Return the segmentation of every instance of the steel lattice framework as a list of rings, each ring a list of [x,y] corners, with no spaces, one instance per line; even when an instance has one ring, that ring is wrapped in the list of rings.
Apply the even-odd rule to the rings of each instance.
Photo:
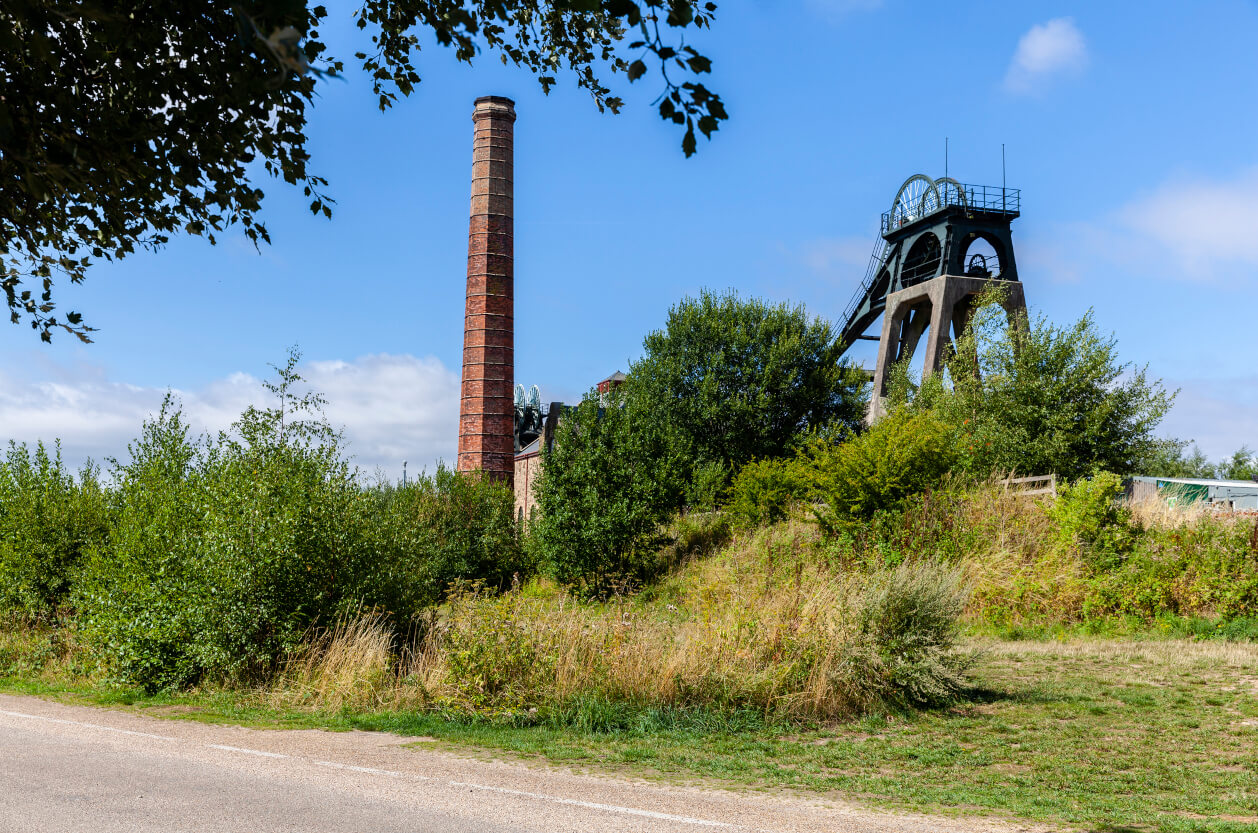
[[[1001,187],[966,185],[948,177],[936,179],[917,173],[906,180],[895,195],[890,210],[881,216],[880,232],[863,281],[845,311],[841,337],[849,348],[857,339],[878,340],[877,336],[866,335],[866,331],[885,311],[887,295],[943,275],[1018,281],[1010,225],[1020,214],[1020,190]]]

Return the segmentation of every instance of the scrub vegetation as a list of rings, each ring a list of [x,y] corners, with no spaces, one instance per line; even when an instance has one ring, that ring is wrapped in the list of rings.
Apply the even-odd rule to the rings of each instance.
[[[861,383],[835,359],[834,333],[799,309],[709,294],[679,303],[618,392],[589,398],[566,415],[539,482],[539,515],[520,525],[506,487],[443,469],[407,485],[367,482],[349,465],[339,434],[321,418],[321,397],[303,390],[294,353],[269,385],[270,406],[250,408],[222,435],[192,437],[173,399],[145,424],[123,459],[69,473],[54,448],[10,445],[0,471],[0,686],[145,706],[178,703],[211,720],[390,729],[572,761],[744,783],[786,785],[923,808],[991,812],[1112,829],[1231,830],[1254,821],[1253,729],[1258,722],[1258,517],[1122,499],[1122,475],[1183,458],[1184,444],[1153,437],[1172,394],[1118,360],[1089,317],[1067,329],[1032,320],[1007,328],[981,309],[947,373],[919,382],[902,370],[885,419],[864,429]],[[1008,472],[1047,473],[1065,474],[1056,496],[1024,496],[1006,486]]]

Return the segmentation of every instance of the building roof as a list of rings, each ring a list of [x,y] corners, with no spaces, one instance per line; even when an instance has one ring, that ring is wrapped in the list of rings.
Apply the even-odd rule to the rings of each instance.
[[[1133,480],[1143,482],[1170,483],[1216,487],[1244,488],[1249,489],[1258,489],[1258,481],[1248,480],[1236,480],[1201,478],[1142,476],[1133,478]]]

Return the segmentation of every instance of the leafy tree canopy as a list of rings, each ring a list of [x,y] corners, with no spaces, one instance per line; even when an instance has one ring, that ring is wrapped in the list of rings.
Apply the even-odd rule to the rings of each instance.
[[[1147,374],[1147,369],[1119,361],[1115,337],[1100,332],[1090,311],[1072,325],[1059,327],[1040,317],[1029,321],[1023,316],[1010,323],[996,296],[983,299],[947,368],[952,388],[945,388],[941,374],[937,374],[917,392],[917,403],[937,408],[957,428],[964,467],[982,477],[995,471],[1031,474],[1055,473],[1071,481],[1103,470],[1121,474],[1137,473],[1143,461],[1156,453],[1162,441],[1153,434],[1176,395]]]
[[[809,319],[803,307],[740,298],[736,293],[717,294],[704,290],[698,298],[686,298],[671,309],[664,328],[645,337],[645,357],[632,365],[628,375],[629,407],[668,431],[680,456],[696,465],[715,464],[735,470],[754,459],[781,456],[806,432],[824,430],[845,434],[859,427],[865,411],[865,377],[841,359],[842,346],[830,324],[818,318]]]
[[[82,281],[91,261],[120,259],[140,248],[158,249],[179,231],[206,236],[211,242],[229,226],[239,226],[255,246],[270,240],[260,216],[263,192],[248,176],[247,164],[260,160],[267,173],[303,190],[314,214],[332,215],[325,182],[310,166],[305,123],[318,76],[343,72],[343,62],[330,54],[317,29],[328,16],[326,7],[296,0],[106,2],[102,0],[8,0],[0,5],[0,279],[13,323],[27,320],[46,342],[57,328],[88,341],[91,330],[76,311],[59,316],[54,298],[54,280]],[[372,50],[354,55],[370,76],[382,111],[421,82],[415,63],[420,33],[429,34],[467,63],[486,51],[535,74],[545,91],[565,69],[590,93],[598,110],[619,111],[623,102],[599,79],[607,72],[637,81],[652,63],[664,84],[658,106],[661,117],[684,128],[683,149],[688,157],[696,148],[696,130],[709,137],[726,115],[721,99],[696,79],[710,70],[710,60],[684,42],[688,31],[709,27],[716,4],[699,0],[365,0],[354,13],[358,27],[371,33]]]
[[[649,578],[653,536],[676,502],[682,477],[657,424],[635,422],[620,390],[600,398],[593,394],[563,416],[553,447],[546,454],[537,488],[537,513],[530,525],[530,545],[540,566],[559,581],[595,594],[605,594],[622,582]]]

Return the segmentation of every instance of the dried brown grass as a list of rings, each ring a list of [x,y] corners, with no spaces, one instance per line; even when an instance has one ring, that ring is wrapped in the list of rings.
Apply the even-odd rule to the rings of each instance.
[[[391,651],[389,633],[378,618],[354,621],[316,639],[285,669],[269,695],[275,704],[334,710],[344,708],[425,708],[490,718],[527,716],[585,697],[640,706],[752,708],[777,716],[830,719],[851,716],[882,704],[923,702],[951,697],[962,683],[962,659],[952,651],[953,626],[964,599],[959,573],[934,565],[918,565],[876,574],[851,574],[823,569],[803,557],[810,531],[800,524],[766,530],[739,541],[715,558],[690,563],[675,580],[673,602],[621,599],[601,604],[582,602],[560,591],[541,592],[535,587],[500,595],[469,592],[452,598],[436,627],[412,650]]]

